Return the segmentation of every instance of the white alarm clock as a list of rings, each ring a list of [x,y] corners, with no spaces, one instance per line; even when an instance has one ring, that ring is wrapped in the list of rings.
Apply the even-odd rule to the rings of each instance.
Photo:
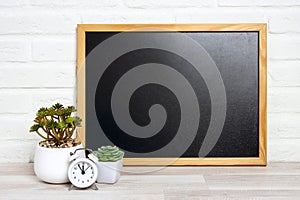
[[[93,185],[96,181],[98,174],[97,164],[96,166],[95,162],[98,160],[97,157],[92,154],[91,151],[87,150],[83,148],[79,148],[81,149],[77,149],[74,153],[71,153],[71,155],[70,159],[71,163],[69,166],[68,173],[68,177],[73,186],[74,186],[78,188],[87,188]],[[78,150],[85,150],[85,157],[83,158],[79,158],[79,155],[75,153]]]

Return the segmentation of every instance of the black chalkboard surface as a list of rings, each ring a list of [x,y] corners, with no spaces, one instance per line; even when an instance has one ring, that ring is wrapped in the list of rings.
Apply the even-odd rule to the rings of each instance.
[[[125,164],[132,165],[157,165],[164,164],[166,160],[171,159],[170,165],[266,165],[265,140],[265,71],[266,67],[265,58],[265,24],[247,24],[245,25],[175,25],[135,25],[78,25],[78,77],[78,101],[79,115],[83,116],[85,127],[79,134],[88,148],[96,149],[103,145],[116,145],[125,151]]]

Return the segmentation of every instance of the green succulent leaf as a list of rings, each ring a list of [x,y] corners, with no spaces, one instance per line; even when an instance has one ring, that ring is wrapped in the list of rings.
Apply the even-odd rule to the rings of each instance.
[[[52,116],[56,114],[55,112],[56,112],[54,108],[52,107],[50,108],[48,108],[46,113],[48,117],[49,116]]]
[[[43,107],[42,107],[37,111],[39,112],[43,112],[47,111],[47,108]]]
[[[46,116],[47,114],[47,108],[41,107],[43,108],[40,108],[36,114],[37,117],[41,118]]]
[[[58,128],[58,123],[53,120],[47,120],[49,121],[44,121],[46,122],[45,125],[47,129]]]
[[[35,124],[31,126],[29,131],[32,132],[33,132],[37,131],[40,127],[40,125],[39,124]]]
[[[56,110],[55,111],[55,115],[62,116],[64,116],[64,110],[62,109],[58,109]]]
[[[122,159],[124,155],[124,152],[120,150],[119,149],[118,147],[114,146],[103,146],[100,148],[98,148],[98,150],[93,152],[93,154],[100,160],[98,161],[107,162],[114,162]]]
[[[72,112],[75,112],[76,110],[74,106],[68,106],[67,109]]]
[[[39,123],[40,122],[42,118],[38,117],[37,116],[34,120],[34,122]]]
[[[55,109],[59,109],[63,108],[63,105],[59,103],[57,103],[53,105],[52,108]]]
[[[67,123],[71,123],[75,120],[74,119],[73,117],[69,117],[64,121]]]
[[[62,115],[65,116],[70,116],[72,112],[72,110],[64,109]]]
[[[41,119],[36,123],[38,123],[40,127],[42,127],[46,125],[47,124],[47,120],[45,119]]]
[[[74,119],[74,124],[75,126],[80,127],[81,125],[82,119],[77,116],[75,116]]]
[[[60,122],[57,124],[57,128],[62,129],[67,128],[67,124],[64,122]]]

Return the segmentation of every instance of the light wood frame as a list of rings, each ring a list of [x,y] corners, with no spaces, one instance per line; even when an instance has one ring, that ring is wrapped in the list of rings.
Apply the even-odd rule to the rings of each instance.
[[[267,96],[267,78],[266,74],[267,66],[266,58],[267,52],[267,35],[266,24],[262,23],[258,24],[78,24],[77,29],[77,100],[78,114],[83,120],[82,127],[78,129],[78,137],[85,145],[85,63],[85,32],[101,32],[114,31],[119,32],[142,28],[144,29],[150,28],[147,31],[158,29],[164,29],[178,31],[231,31],[243,32],[246,31],[255,31],[259,33],[259,157],[244,157],[240,158],[236,157],[230,158],[179,158],[174,160],[174,158],[124,158],[124,165],[164,165],[171,162],[173,163],[170,165],[224,165],[260,165],[265,166],[267,163],[266,143],[267,137],[266,138],[267,130],[266,110]]]

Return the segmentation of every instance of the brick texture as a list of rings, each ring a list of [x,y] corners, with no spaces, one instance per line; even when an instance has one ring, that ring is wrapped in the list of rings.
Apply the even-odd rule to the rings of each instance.
[[[31,124],[36,111],[40,106],[49,106],[58,101],[68,105],[75,104],[76,86],[76,25],[80,23],[217,23],[268,23],[268,157],[269,161],[300,161],[300,124],[300,86],[300,0],[186,0],[178,1],[166,0],[162,1],[152,0],[63,0],[0,0],[0,135],[0,162],[30,162],[38,137],[28,133],[28,129]],[[11,152],[8,156],[7,152]]]

